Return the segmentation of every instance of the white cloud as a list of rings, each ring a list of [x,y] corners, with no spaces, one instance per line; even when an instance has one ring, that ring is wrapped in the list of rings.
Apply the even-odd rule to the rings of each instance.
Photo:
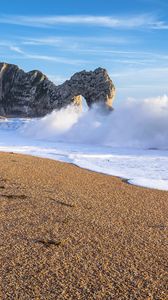
[[[128,43],[132,42],[127,38],[123,37],[102,36],[98,37],[92,36],[87,37],[73,36],[49,36],[47,37],[36,38],[28,37],[23,37],[22,40],[22,44],[27,45],[40,45],[57,46],[68,45],[66,46],[76,43],[83,43],[88,44],[92,43],[105,44],[103,43],[110,44],[124,44],[130,42]]]
[[[8,49],[11,51],[16,53],[20,55],[21,56],[17,56],[17,58],[23,58],[40,60],[53,62],[70,65],[76,65],[87,64],[88,62],[87,60],[77,59],[73,59],[64,57],[45,55],[35,54],[31,54],[24,51],[19,47],[15,45],[13,45],[9,42],[0,42],[0,47],[3,47],[4,49]],[[6,57],[9,57],[9,55],[6,55]]]
[[[128,29],[139,28],[162,29],[168,29],[168,24],[161,20],[156,19],[155,17],[150,14],[142,14],[144,15],[139,15],[127,17],[105,16],[83,15],[69,15],[63,16],[65,15],[59,16],[58,15],[52,16],[33,16],[11,15],[0,15],[0,23],[14,24],[19,25],[35,27],[52,27],[58,24],[61,25],[86,25],[103,27],[116,28]]]
[[[32,54],[24,53],[25,57],[30,59],[34,59],[48,61],[60,63],[64,64],[73,65],[77,65],[86,64],[87,62],[86,60],[82,60],[72,59],[61,57],[52,56],[44,55]]]
[[[9,46],[9,48],[10,50],[20,54],[24,54],[24,53],[19,47],[15,46]]]
[[[47,75],[48,79],[55,83],[57,85],[62,84],[64,82],[68,79],[70,79],[60,75],[49,75],[51,74]]]

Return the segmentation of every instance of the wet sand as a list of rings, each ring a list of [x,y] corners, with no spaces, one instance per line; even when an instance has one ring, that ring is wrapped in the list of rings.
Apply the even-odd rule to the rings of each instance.
[[[112,299],[116,300],[129,299],[164,300],[168,299],[167,265],[168,259],[168,244],[166,240],[168,208],[168,192],[132,186],[115,177],[96,173],[76,167],[72,165],[55,161],[10,153],[0,153],[0,299],[4,300],[9,299],[25,300],[30,299],[47,300],[52,299],[65,300],[90,299],[101,300]]]

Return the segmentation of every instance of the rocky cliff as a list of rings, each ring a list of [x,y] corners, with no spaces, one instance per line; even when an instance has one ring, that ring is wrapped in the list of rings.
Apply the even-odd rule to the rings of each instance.
[[[57,86],[48,79],[44,74],[37,70],[31,71],[26,73],[15,65],[4,63],[0,63],[0,116],[7,116],[34,117],[43,116],[55,109],[59,109],[73,103],[80,106],[82,105],[82,95],[90,108],[94,103],[101,103],[106,108],[112,108],[112,104],[115,93],[115,88],[113,83],[105,69],[99,68],[94,71],[89,71],[91,72],[84,71],[76,73],[68,80],[62,84]]]

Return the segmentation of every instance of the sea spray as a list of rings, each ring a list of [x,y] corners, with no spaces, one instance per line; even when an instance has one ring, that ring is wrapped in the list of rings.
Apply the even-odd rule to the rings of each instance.
[[[45,139],[56,142],[58,141],[76,143],[83,143],[95,145],[103,145],[115,147],[146,148],[168,149],[168,96],[165,95],[160,97],[145,99],[140,101],[132,100],[128,100],[124,101],[119,105],[110,113],[106,114],[102,113],[98,106],[94,106],[88,111],[81,112],[73,106],[69,106],[58,111],[54,111],[43,118],[35,120],[26,124],[22,130],[22,134],[25,136],[33,137],[37,139]]]

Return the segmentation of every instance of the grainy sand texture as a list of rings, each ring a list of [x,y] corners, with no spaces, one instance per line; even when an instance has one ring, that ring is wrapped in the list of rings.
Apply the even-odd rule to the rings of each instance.
[[[118,178],[88,171],[69,164],[38,158],[10,153],[0,153],[0,299],[39,300],[67,300],[87,299],[94,300],[105,299],[124,300],[128,299],[163,300],[168,299],[168,275],[167,271],[168,253],[166,234],[167,230],[168,200],[168,192],[149,189],[129,185]]]

